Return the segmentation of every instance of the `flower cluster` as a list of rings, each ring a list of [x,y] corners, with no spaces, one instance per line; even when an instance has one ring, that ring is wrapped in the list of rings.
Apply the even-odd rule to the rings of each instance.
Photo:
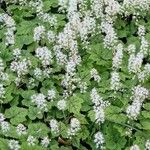
[[[29,135],[27,139],[28,145],[34,146],[36,143],[37,138],[36,140],[36,138],[30,135]]]
[[[110,81],[111,86],[111,90],[118,91],[121,87],[120,77],[118,72],[117,71],[113,71],[111,74],[111,83]]]
[[[103,101],[102,96],[101,98],[99,94],[98,94],[96,89],[94,88],[93,88],[90,95],[91,97],[91,99],[94,105],[93,108],[94,106],[95,118],[96,122],[99,123],[99,124],[104,122],[105,118],[104,112],[104,108],[108,106],[110,104],[106,101]]]
[[[80,126],[80,121],[76,118],[72,118],[70,122],[70,128],[68,130],[68,135],[70,138],[75,135],[76,135],[77,132],[81,129]]]
[[[45,67],[51,64],[52,60],[52,55],[50,50],[46,47],[40,47],[35,50],[36,56],[37,57],[38,57],[40,61],[41,61],[43,66]]]
[[[45,27],[43,26],[37,26],[34,30],[34,36],[33,37],[34,41],[40,41],[43,37],[45,33]]]
[[[16,25],[15,22],[12,17],[7,14],[3,13],[1,14],[0,15],[0,22],[4,23],[6,25],[7,31],[5,34],[6,36],[6,43],[5,41],[6,46],[10,45],[14,45],[15,43],[15,38],[14,33],[16,29]]]
[[[5,118],[3,114],[1,112],[0,114],[0,123],[2,132],[4,132],[6,134],[10,129],[10,125],[6,120],[5,122]]]
[[[3,59],[0,58],[0,80],[3,81],[8,81],[9,79],[9,77],[8,73],[5,72],[5,69]]]
[[[63,99],[64,100],[59,100],[57,103],[57,108],[60,110],[65,110],[67,105],[65,100]]]
[[[38,94],[36,94],[32,96],[31,97],[32,102],[36,104],[37,105],[37,109],[38,107],[41,111],[42,110],[46,111],[47,110],[47,106],[46,101],[47,103],[46,98],[46,96],[44,94],[40,93]]]
[[[146,150],[150,150],[150,140],[147,140],[145,144],[145,146]]]
[[[99,131],[100,132],[97,132],[94,136],[94,142],[96,145],[97,150],[98,148],[103,149],[104,149],[104,146],[103,145],[105,141],[104,138],[103,134]]]
[[[116,45],[118,37],[117,39],[117,35],[113,27],[113,24],[110,23],[106,21],[104,21],[101,23],[101,27],[102,33],[103,31],[106,35],[104,38],[104,47],[110,49],[114,47]]]
[[[35,9],[37,14],[38,18],[44,22],[46,22],[50,24],[50,26],[56,26],[57,24],[57,19],[55,15],[51,15],[48,13],[44,12],[43,7],[44,5],[42,0],[37,0],[35,1],[29,1],[31,2],[27,3],[26,2],[27,6],[29,6],[33,9]]]
[[[9,142],[9,146],[10,150],[19,150],[21,148],[18,141],[14,140],[10,140]]]
[[[48,147],[48,145],[49,145],[51,140],[47,137],[49,136],[44,137],[41,141],[41,145],[44,147]]]
[[[119,69],[121,67],[123,56],[123,45],[121,44],[119,44],[115,47],[116,51],[113,58],[112,63],[112,67],[115,69]]]
[[[51,119],[50,122],[51,131],[55,133],[58,133],[59,131],[59,126],[57,120],[53,119]]]
[[[30,60],[26,59],[25,57],[23,60],[19,60],[15,61],[17,60],[12,61],[10,68],[13,72],[16,72],[18,77],[20,78],[22,76],[27,74],[28,73],[28,69],[30,66],[31,65]]]
[[[136,145],[131,146],[130,149],[131,150],[140,150],[139,146],[135,144]]]
[[[148,97],[149,92],[146,88],[142,87],[139,85],[137,86],[135,86],[132,91],[132,95],[133,95],[131,98],[133,102],[131,103],[133,104],[129,105],[126,111],[128,117],[132,119],[136,120],[138,116],[140,113],[141,108],[144,100]]]
[[[23,135],[27,134],[26,127],[22,124],[18,124],[17,128],[16,126],[16,131],[19,136],[22,135]]]
[[[97,70],[94,68],[90,71],[91,77],[92,79],[93,77],[94,81],[97,81],[99,83],[101,79],[101,78],[98,74]]]
[[[48,100],[54,101],[53,100],[56,96],[56,91],[54,89],[50,89],[49,91],[48,89],[47,96]]]
[[[141,69],[144,57],[148,54],[148,49],[149,45],[147,40],[146,40],[144,36],[145,36],[145,27],[140,25],[138,29],[138,34],[141,41],[140,51],[137,54],[135,53],[136,51],[135,45],[129,45],[128,50],[129,54],[130,54],[128,62],[128,69],[130,73],[132,73],[139,74],[141,71]]]
[[[5,92],[6,92],[3,84],[0,84],[0,98],[5,98]]]
[[[150,64],[146,64],[141,72],[138,73],[138,78],[140,82],[144,82],[146,78],[147,79],[150,75]]]

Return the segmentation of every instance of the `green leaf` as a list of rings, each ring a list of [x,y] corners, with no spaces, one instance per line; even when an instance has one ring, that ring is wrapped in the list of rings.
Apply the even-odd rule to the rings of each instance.
[[[67,105],[68,111],[74,113],[75,114],[79,114],[82,106],[83,100],[83,99],[76,95],[74,96],[73,96],[68,100]]]
[[[150,120],[144,120],[139,122],[141,123],[143,129],[146,130],[150,130]]]
[[[43,7],[44,11],[46,11],[50,10],[52,6],[55,7],[58,5],[58,1],[56,0],[49,0],[51,1],[48,0],[46,1],[44,1],[43,5],[44,3],[44,9]]]
[[[33,41],[33,35],[23,35],[19,36],[16,36],[16,41],[15,45],[19,48],[22,48],[24,44],[25,45],[28,45],[32,43]]]
[[[26,121],[26,117],[28,113],[28,110],[27,109],[15,106],[10,107],[12,108],[6,109],[5,114],[6,118],[11,118],[10,121],[12,124],[17,125],[22,122]]]
[[[150,103],[145,103],[147,104],[143,104],[145,105],[143,106],[146,110],[150,110]]]
[[[0,138],[0,149],[3,150],[8,150],[9,149],[8,146],[8,141],[6,139],[2,138]]]
[[[91,120],[93,123],[95,120],[95,112],[92,110],[88,112],[88,116]]]
[[[106,115],[106,119],[110,121],[112,121],[118,123],[125,123],[127,120],[127,116],[123,114],[113,114],[109,115]]]
[[[34,90],[30,90],[24,91],[23,90],[20,92],[22,97],[25,99],[31,99],[31,96],[35,94],[35,91]]]
[[[17,31],[17,35],[22,35],[31,34],[32,33],[35,26],[36,22],[32,21],[22,21],[20,25],[18,26]]]
[[[32,120],[35,120],[37,118],[42,119],[43,117],[43,115],[37,107],[30,106],[29,109],[28,117]]]
[[[42,123],[38,122],[40,123],[33,123],[29,124],[28,129],[28,131],[30,134],[31,135],[39,138],[47,136],[47,135],[50,130],[51,129],[47,127],[46,124]]]
[[[146,111],[142,111],[142,113],[141,113],[144,118],[150,119],[150,112]]]

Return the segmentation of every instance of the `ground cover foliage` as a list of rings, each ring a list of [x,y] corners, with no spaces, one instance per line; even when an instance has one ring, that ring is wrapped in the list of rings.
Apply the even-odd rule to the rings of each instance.
[[[0,106],[0,150],[94,150],[99,149],[114,150],[150,150],[150,82],[150,49],[149,45],[150,39],[150,0],[61,0],[2,0],[0,6]]]

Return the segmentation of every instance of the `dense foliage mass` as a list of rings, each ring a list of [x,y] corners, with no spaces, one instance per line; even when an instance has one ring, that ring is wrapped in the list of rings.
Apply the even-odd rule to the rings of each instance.
[[[94,150],[98,149],[115,150],[150,150],[150,63],[150,49],[149,45],[150,39],[150,0],[63,0],[1,0],[0,17],[0,121],[0,150]]]

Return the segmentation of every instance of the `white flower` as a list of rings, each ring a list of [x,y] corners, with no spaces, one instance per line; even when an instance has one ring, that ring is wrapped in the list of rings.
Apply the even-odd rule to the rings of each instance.
[[[110,82],[111,86],[111,90],[118,91],[121,87],[120,77],[118,72],[114,71],[111,73],[111,84]]]
[[[101,107],[94,107],[95,117],[96,123],[104,123],[105,119],[104,109]]]
[[[88,34],[90,34],[94,33],[96,26],[96,21],[94,17],[91,17],[90,13],[88,12],[87,12],[82,22],[81,23],[79,30],[80,35],[81,39],[83,42],[84,43],[88,43],[86,41],[88,38]]]
[[[4,121],[5,119],[4,115],[1,113],[0,114],[0,123]]]
[[[103,108],[107,107],[109,104],[109,102],[107,101],[103,101],[102,97],[99,95],[96,89],[97,88],[93,88],[91,92],[90,96],[92,100],[92,102],[93,102],[95,107],[100,106]]]
[[[48,24],[51,26],[56,26],[57,24],[57,19],[55,15],[51,15],[48,13],[43,12],[43,11],[44,10],[40,11],[37,15],[41,21],[42,20],[44,22],[50,23]]]
[[[147,55],[148,51],[149,44],[147,40],[143,37],[142,36],[141,41],[140,52],[144,54],[145,55]]]
[[[95,103],[93,104],[97,106],[100,105],[102,102],[102,97],[99,96],[101,95],[98,95],[96,88],[93,88],[90,95],[93,103]]]
[[[50,78],[50,74],[52,73],[52,68],[45,68],[44,67],[43,74],[46,78]]]
[[[51,64],[52,60],[52,55],[50,50],[46,47],[41,47],[37,48],[35,52],[37,57],[40,59],[44,67],[45,67]]]
[[[17,73],[18,77],[21,77],[19,76],[24,75],[28,73],[28,69],[31,64],[30,60],[27,60],[25,57],[23,60],[19,61],[15,61],[11,62],[10,69],[15,72]]]
[[[48,93],[47,96],[48,100],[54,100],[52,99],[56,98],[56,91],[53,89],[49,90],[48,89]]]
[[[34,38],[33,36],[34,41],[39,41],[44,37],[45,31],[45,27],[43,26],[37,26],[39,27],[35,27],[34,32]]]
[[[123,55],[123,45],[122,44],[118,44],[115,49],[116,49],[116,52],[113,58],[112,67],[115,69],[119,69],[121,67]]]
[[[150,150],[150,140],[147,140],[145,144],[145,146],[146,150]]]
[[[136,145],[131,146],[130,149],[131,150],[140,150],[139,146],[135,144]]]
[[[80,93],[85,93],[86,92],[88,87],[87,88],[87,83],[85,82],[79,82],[79,85],[78,85],[80,89]]]
[[[55,133],[58,133],[59,132],[59,128],[58,123],[55,119],[51,119],[50,122],[51,131]]]
[[[94,108],[95,116],[96,123],[100,123],[99,124],[104,122],[105,118],[104,112],[104,108],[110,105],[108,101],[103,101],[102,96],[101,98],[99,94],[98,94],[96,89],[94,88],[93,88],[90,95],[92,101],[94,105],[93,108]]]
[[[43,108],[46,112],[47,109],[47,106],[46,101],[47,103],[46,99],[46,96],[44,94],[40,93],[41,94],[35,94],[32,96],[31,97],[32,102],[36,104],[38,108],[42,110]]]
[[[140,52],[135,56],[134,54],[131,54],[128,61],[128,68],[129,72],[137,73],[141,71],[142,61],[143,63],[144,54]]]
[[[55,35],[53,31],[48,31],[47,34],[47,38],[49,42],[54,42],[55,38]]]
[[[145,35],[145,27],[142,25],[141,24],[138,28],[138,35],[141,37]]]
[[[70,124],[70,128],[68,130],[68,135],[71,139],[71,136],[77,135],[75,134],[81,129],[79,120],[76,118],[72,118]]]
[[[146,88],[142,87],[139,85],[137,86],[135,86],[132,90],[132,98],[131,96],[132,101],[133,101],[131,105],[128,106],[126,112],[128,117],[132,119],[136,120],[138,116],[140,113],[141,108],[144,100],[148,97],[149,92]]]
[[[103,1],[97,0],[92,0],[91,5],[92,9],[95,14],[96,18],[99,18],[103,16]]]
[[[101,25],[102,33],[103,31],[106,35],[104,38],[104,47],[110,49],[117,43],[117,35],[113,27],[113,25],[107,22],[102,22]]]
[[[98,74],[97,70],[94,68],[90,71],[91,77],[92,78],[94,78],[94,81],[100,82],[101,78]]]
[[[29,135],[27,139],[28,145],[34,146],[36,141],[36,138],[30,135]]]
[[[36,0],[38,1],[33,2],[35,1],[31,1],[27,4],[32,8],[35,8],[37,13],[42,12],[43,5],[43,1],[41,0]]]
[[[6,132],[10,130],[10,126],[8,122],[4,121],[2,122],[1,123],[1,128],[2,132]]]
[[[8,74],[6,73],[1,72],[0,75],[1,80],[3,81],[7,81],[9,78]]]
[[[59,110],[65,110],[66,108],[66,101],[64,100],[60,100],[59,102],[58,100],[57,107]]]
[[[26,128],[23,124],[18,124],[17,128],[16,129],[18,135],[25,135],[27,133]]]
[[[137,74],[138,76],[138,78],[140,82],[144,82],[144,80],[148,78],[150,75],[150,64],[146,64],[144,67],[143,71],[142,71]]]
[[[6,38],[6,45],[10,45],[8,44],[13,45],[15,44],[14,30],[13,30],[10,28],[8,28],[6,34],[5,32]]]
[[[145,88],[140,85],[135,86],[132,90],[132,94],[134,95],[133,98],[134,100],[134,98],[140,100],[141,102],[148,97],[149,92],[148,89]]]
[[[9,146],[10,150],[19,150],[21,148],[18,141],[14,140],[10,140],[9,142]]]
[[[58,0],[59,7],[60,5],[62,10],[63,9],[67,8],[68,4],[68,0]]]
[[[143,1],[139,0],[124,0],[123,3],[122,7],[125,14],[125,15],[129,15],[131,10],[134,14],[135,15],[137,15],[138,17],[139,13],[140,12],[144,12],[148,10],[149,8],[149,1],[147,0],[141,0]]]
[[[0,71],[4,71],[4,64],[2,59],[0,57]]]
[[[130,44],[127,49],[127,50],[130,55],[135,53],[136,49],[135,45],[134,44]]]
[[[17,87],[18,85],[19,87],[20,81],[21,83],[21,78],[20,77],[16,77],[15,81],[14,81]]]
[[[39,68],[35,68],[33,72],[34,72],[34,76],[38,79],[40,79],[42,75],[42,70]]]
[[[76,66],[77,65],[73,62],[75,61],[68,61],[66,67],[66,71],[70,76],[74,76],[75,71],[76,69],[75,70]]]
[[[4,84],[0,84],[0,98],[4,98],[6,96],[4,96],[6,91],[5,90],[4,86],[2,85]]]
[[[17,48],[13,50],[13,55],[15,58],[16,59],[20,58],[21,52],[22,51],[18,48]]]
[[[126,112],[128,117],[132,119],[136,120],[138,115],[139,115],[141,108],[141,103],[138,101],[134,101],[131,106],[130,104],[127,108]]]
[[[49,147],[48,146],[51,140],[47,137],[49,136],[45,137],[41,140],[41,145],[45,147]]]
[[[29,83],[28,87],[29,85],[29,89],[30,88],[35,86],[35,79],[31,77],[29,79],[28,85]]]
[[[56,45],[54,46],[54,50],[56,57],[57,62],[59,65],[63,65],[66,64],[67,60],[67,56],[61,52],[61,46]]]
[[[94,135],[94,143],[96,144],[96,148],[102,148],[105,141],[104,142],[104,137],[102,133],[100,131],[98,132]]]
[[[9,44],[11,45],[15,44],[15,41],[14,32],[16,29],[15,25],[15,21],[11,18],[12,17],[7,14],[2,13],[1,15],[0,13],[0,22],[4,22],[7,28],[7,30],[5,34],[6,36],[6,43],[5,43],[7,47]]]

